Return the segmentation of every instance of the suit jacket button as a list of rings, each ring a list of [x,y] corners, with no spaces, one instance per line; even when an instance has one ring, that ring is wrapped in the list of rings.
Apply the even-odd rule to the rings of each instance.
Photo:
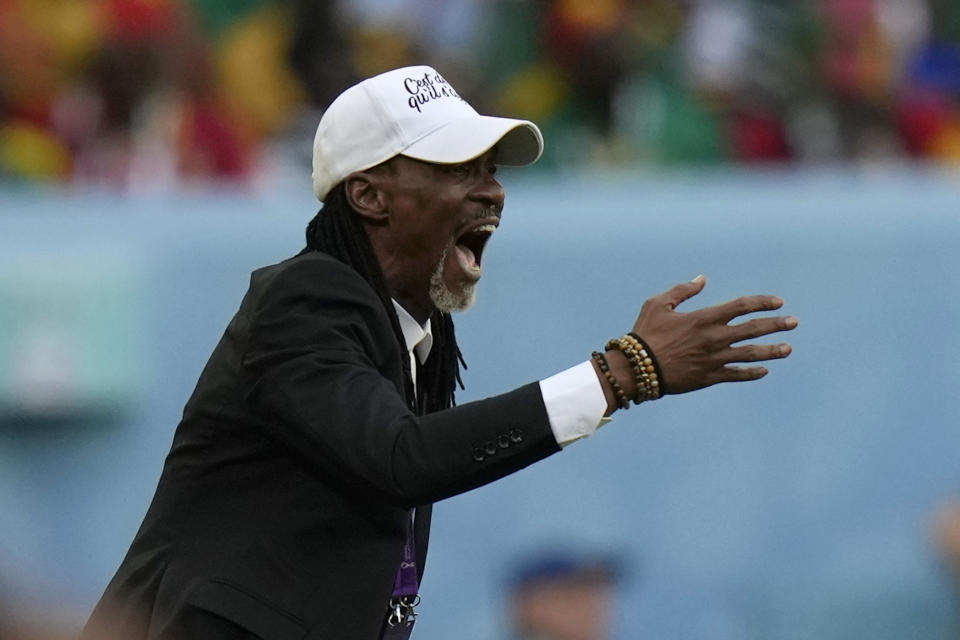
[[[485,454],[483,450],[479,448],[474,448],[473,453],[473,459],[477,462],[483,462],[485,458]]]
[[[497,444],[499,448],[504,449],[508,448],[511,444],[509,437],[505,434],[498,435]]]
[[[485,453],[489,456],[494,456],[497,452],[497,444],[492,440],[485,443],[484,448]]]
[[[512,443],[518,443],[522,442],[524,438],[524,434],[522,430],[518,429],[514,429],[509,432],[509,437]]]

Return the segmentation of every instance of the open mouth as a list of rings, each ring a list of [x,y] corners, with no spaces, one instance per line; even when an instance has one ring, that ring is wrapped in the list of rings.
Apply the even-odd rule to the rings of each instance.
[[[481,264],[482,254],[486,244],[492,234],[497,228],[495,223],[485,221],[468,229],[455,240],[455,248],[458,262],[465,274],[475,280],[479,280],[481,273]]]

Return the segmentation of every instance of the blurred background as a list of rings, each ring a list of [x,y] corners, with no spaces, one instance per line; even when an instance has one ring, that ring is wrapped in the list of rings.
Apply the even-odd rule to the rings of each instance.
[[[489,249],[478,306],[457,319],[468,365],[461,402],[494,394],[574,364],[632,322],[643,299],[703,272],[709,284],[691,308],[754,292],[779,294],[802,323],[791,339],[796,353],[757,384],[721,387],[632,409],[589,439],[513,477],[438,505],[416,638],[763,638],[948,638],[960,635],[960,516],[953,505],[960,495],[960,336],[960,0],[352,0],[0,0],[0,541],[0,637],[72,637],[116,569],[149,503],[180,412],[207,357],[239,303],[251,270],[296,253],[316,208],[309,180],[312,134],[327,103],[356,80],[406,63],[435,66],[481,112],[531,118],[543,128],[547,151],[534,168],[502,172],[508,196],[503,226]],[[590,631],[535,628],[542,614],[553,620],[583,604],[576,619],[605,619]],[[530,585],[551,579],[544,596]]]
[[[303,0],[1,0],[0,11],[0,172],[13,179],[151,190],[210,178],[265,185],[290,178],[290,164],[302,165],[310,133],[324,106],[347,85],[390,68],[426,61],[446,73],[481,112],[508,113],[538,121],[550,142],[541,169],[584,165],[636,166],[804,164],[838,161],[863,162],[905,159],[950,163],[960,158],[960,51],[960,4],[955,0],[813,0],[802,2],[734,0],[354,0],[350,2]]]

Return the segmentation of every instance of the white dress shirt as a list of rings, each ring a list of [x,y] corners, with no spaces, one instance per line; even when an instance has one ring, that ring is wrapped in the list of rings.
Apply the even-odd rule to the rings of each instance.
[[[590,435],[600,426],[610,420],[604,417],[607,405],[603,389],[590,361],[585,361],[539,382],[550,425],[559,446],[563,447],[579,439]],[[423,366],[432,348],[433,338],[429,320],[421,326],[398,302],[393,301],[406,345],[414,384],[416,384],[416,358]]]

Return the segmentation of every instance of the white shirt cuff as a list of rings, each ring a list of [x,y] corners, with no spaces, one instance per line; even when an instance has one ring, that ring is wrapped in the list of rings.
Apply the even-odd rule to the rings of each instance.
[[[545,379],[539,382],[550,425],[558,444],[563,447],[579,439],[590,435],[600,426],[610,420],[603,415],[608,407],[602,386],[590,361],[586,361],[580,364]]]

